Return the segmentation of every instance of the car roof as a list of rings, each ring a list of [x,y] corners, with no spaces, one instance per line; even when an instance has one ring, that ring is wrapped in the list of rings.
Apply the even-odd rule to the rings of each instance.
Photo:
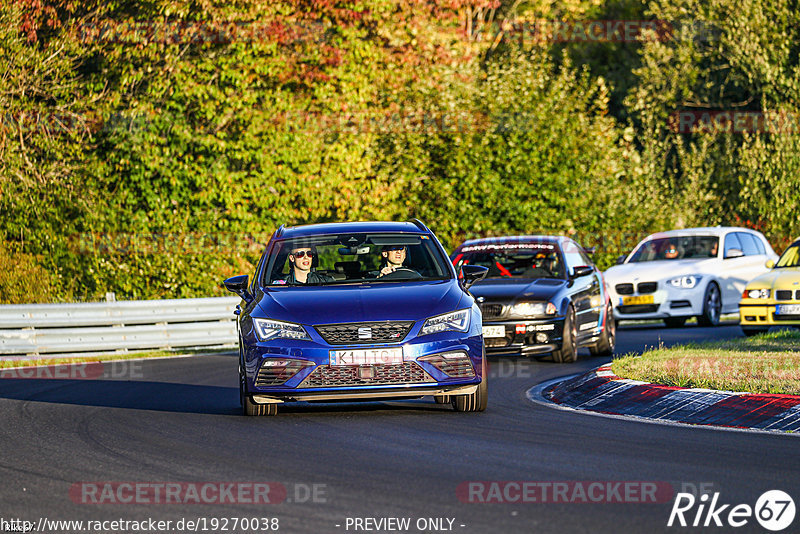
[[[481,238],[468,240],[462,243],[458,248],[477,245],[505,244],[516,243],[514,244],[539,243],[559,244],[570,239],[564,236],[542,235],[524,235],[522,236],[505,236]]]
[[[702,227],[670,230],[656,233],[650,235],[644,240],[649,240],[653,238],[705,235],[721,236],[731,232],[741,232],[758,233],[758,231],[743,227],[717,226],[715,227]]]
[[[346,222],[313,224],[290,227],[282,227],[277,230],[275,238],[287,239],[344,233],[398,232],[402,233],[429,234],[430,232],[423,223],[416,221],[402,222],[375,221],[371,222]]]

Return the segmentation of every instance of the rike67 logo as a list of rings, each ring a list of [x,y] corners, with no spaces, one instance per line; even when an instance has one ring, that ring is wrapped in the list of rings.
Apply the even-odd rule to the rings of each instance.
[[[675,525],[698,527],[721,526],[741,527],[749,523],[754,518],[764,528],[771,531],[782,531],[792,524],[796,512],[794,500],[786,493],[780,490],[770,490],[760,496],[753,507],[748,504],[723,504],[719,502],[720,493],[716,492],[711,496],[703,493],[698,499],[692,493],[678,493],[669,516],[667,527]]]

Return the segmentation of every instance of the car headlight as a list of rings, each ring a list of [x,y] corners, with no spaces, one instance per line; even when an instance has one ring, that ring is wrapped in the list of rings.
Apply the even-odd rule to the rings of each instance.
[[[309,340],[311,339],[304,327],[298,324],[278,321],[267,319],[254,318],[253,320],[258,338],[262,341],[266,341],[277,338],[283,338],[301,340]]]
[[[702,278],[701,276],[693,275],[687,275],[668,280],[667,284],[675,288],[687,289],[691,289],[697,286]]]
[[[550,302],[521,302],[512,306],[509,312],[511,316],[526,317],[530,317],[546,315],[555,315],[557,310],[554,304]]]
[[[763,289],[749,289],[745,291],[744,297],[754,299],[766,299],[770,298],[771,291],[765,288]]]
[[[424,335],[448,331],[468,331],[470,320],[470,309],[464,309],[428,318],[424,323],[419,335]]]

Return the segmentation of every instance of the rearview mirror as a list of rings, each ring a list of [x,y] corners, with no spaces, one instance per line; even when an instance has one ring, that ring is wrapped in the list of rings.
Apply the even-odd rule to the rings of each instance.
[[[626,255],[622,254],[624,255],[620,255],[616,260],[616,265],[619,265],[624,263],[626,258]]]
[[[465,289],[468,289],[471,285],[487,276],[488,272],[488,268],[483,266],[471,265],[463,265],[461,269],[464,279],[463,285]]]
[[[776,265],[775,261],[771,259],[770,259],[766,261],[765,266],[766,268],[771,269]]]
[[[744,256],[744,254],[742,250],[734,248],[732,248],[725,251],[725,259],[735,258]]]

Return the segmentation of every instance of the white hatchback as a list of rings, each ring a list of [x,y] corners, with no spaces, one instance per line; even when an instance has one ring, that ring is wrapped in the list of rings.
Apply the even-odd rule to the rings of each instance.
[[[747,282],[768,270],[765,264],[769,260],[776,260],[777,256],[764,236],[759,232],[747,228],[729,227],[711,227],[667,231],[651,235],[640,242],[629,255],[620,257],[617,264],[603,273],[614,307],[614,315],[617,320],[661,319],[669,326],[681,326],[689,317],[696,316],[700,325],[717,325],[721,314],[737,312],[740,298]]]

